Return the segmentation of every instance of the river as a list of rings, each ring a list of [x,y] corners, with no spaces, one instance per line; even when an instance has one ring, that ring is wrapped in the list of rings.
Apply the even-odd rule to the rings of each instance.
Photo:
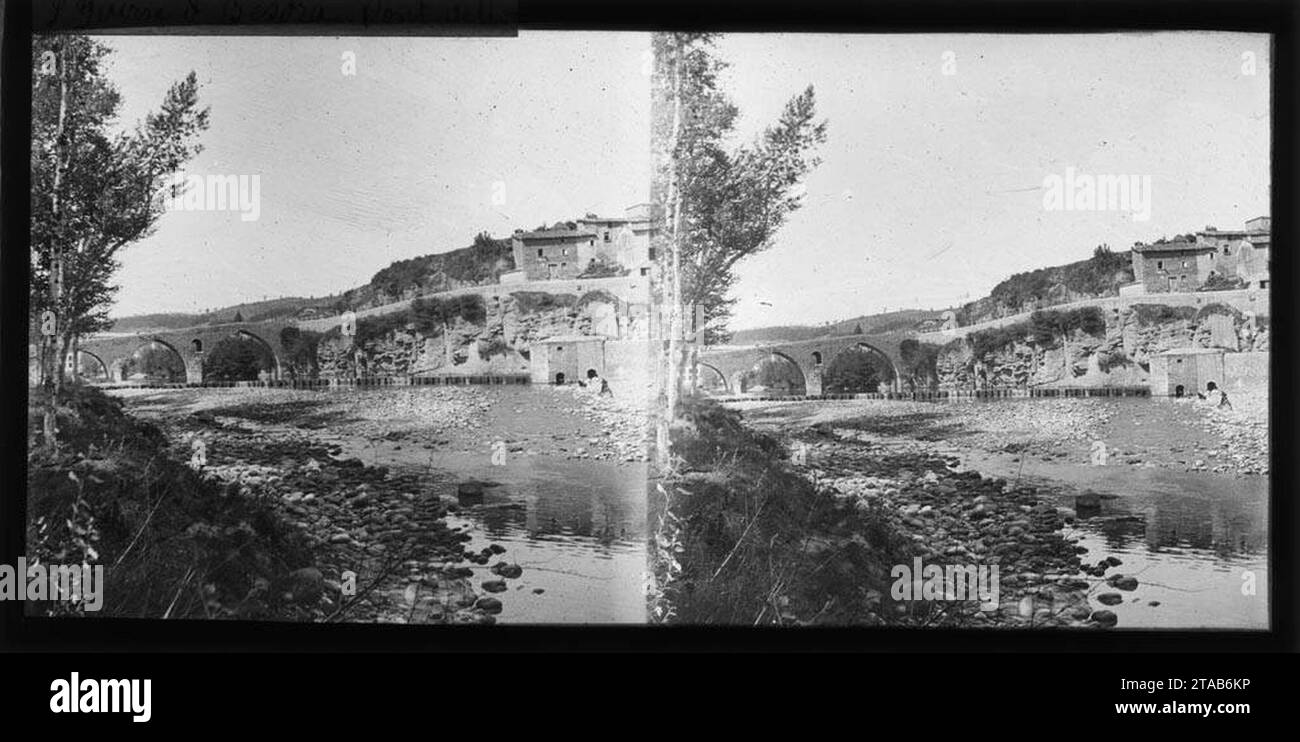
[[[1251,458],[1203,424],[1206,409],[1173,400],[1137,398],[1075,398],[926,404],[861,400],[807,403],[740,404],[748,419],[759,428],[787,430],[818,423],[857,428],[878,441],[920,446],[961,460],[960,468],[1039,487],[1040,495],[1076,514],[1064,534],[1079,538],[1084,563],[1114,557],[1122,560],[1122,573],[1139,578],[1139,587],[1110,608],[1118,617],[1118,629],[1267,629],[1269,625],[1268,573],[1269,481],[1267,474],[1243,473],[1235,463]]]
[[[624,399],[617,403],[573,388],[501,386],[497,387],[430,387],[335,391],[216,389],[119,392],[136,412],[159,421],[201,411],[278,440],[301,436],[335,448],[338,461],[354,458],[371,467],[386,467],[391,479],[410,478],[420,483],[420,498],[436,498],[448,506],[445,524],[467,535],[466,551],[476,552],[489,547],[503,551],[488,564],[461,563],[474,572],[469,581],[479,593],[484,582],[496,579],[491,563],[502,561],[522,567],[519,577],[507,579],[496,622],[512,624],[597,623],[640,623],[645,621],[646,468],[641,423],[634,406]],[[482,499],[460,500],[457,489],[465,482],[482,483]],[[221,445],[213,443],[212,456],[219,457]]]

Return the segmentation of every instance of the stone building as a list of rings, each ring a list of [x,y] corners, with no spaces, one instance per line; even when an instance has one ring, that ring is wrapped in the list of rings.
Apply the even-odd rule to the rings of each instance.
[[[1238,277],[1250,288],[1268,288],[1271,244],[1271,217],[1262,216],[1246,221],[1242,230],[1220,230],[1210,225],[1196,234],[1197,244],[1210,246],[1216,249],[1217,270],[1221,275]]]
[[[518,281],[521,275],[527,281],[576,278],[588,270],[594,261],[625,270],[635,275],[648,276],[655,255],[651,242],[653,231],[649,204],[638,204],[627,208],[621,217],[601,217],[589,215],[574,222],[575,228],[570,229],[561,225],[548,229],[532,231],[517,230],[512,237],[512,249],[516,270],[509,274],[509,281]]]
[[[1132,252],[1133,270],[1136,281],[1144,287],[1145,293],[1188,292],[1198,290],[1216,269],[1218,252],[1213,245],[1180,240],[1146,245],[1140,244],[1134,246]]]
[[[1221,230],[1211,226],[1196,233],[1194,242],[1181,238],[1168,242],[1135,245],[1132,252],[1133,268],[1136,282],[1144,293],[1183,292],[1196,291],[1214,276],[1239,280],[1247,288],[1268,288],[1271,244],[1271,219],[1265,215],[1245,222],[1243,230]]]
[[[516,271],[522,271],[529,281],[575,278],[582,273],[597,252],[596,242],[597,234],[593,231],[586,229],[552,228],[528,232],[516,231],[512,237],[512,249]]]
[[[648,275],[650,263],[654,261],[654,249],[651,244],[652,235],[651,204],[637,204],[627,208],[623,217],[599,217],[592,215],[577,220],[578,228],[594,232],[597,236],[597,246],[601,248],[598,254],[610,261],[641,275]]]
[[[605,337],[596,335],[565,335],[548,337],[530,344],[530,370],[533,383],[569,384],[595,376],[605,376]]]
[[[1166,351],[1151,357],[1150,372],[1151,395],[1176,397],[1193,396],[1206,391],[1207,383],[1213,382],[1218,386],[1224,385],[1224,350],[1216,348],[1186,348]]]

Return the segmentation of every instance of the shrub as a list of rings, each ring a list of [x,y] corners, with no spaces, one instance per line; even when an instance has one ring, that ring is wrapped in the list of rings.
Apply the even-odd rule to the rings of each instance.
[[[1231,317],[1235,320],[1239,320],[1243,317],[1242,313],[1233,307],[1220,303],[1214,303],[1203,306],[1198,310],[1194,318],[1199,321],[1210,315],[1215,314]]]
[[[533,291],[518,291],[510,294],[523,314],[531,314],[556,309],[574,307],[578,298],[571,294],[552,294],[547,292]]]
[[[487,340],[480,340],[477,344],[477,351],[480,358],[485,361],[497,355],[505,355],[510,351],[510,347],[503,338],[495,336]]]
[[[1175,307],[1159,304],[1136,304],[1131,307],[1136,315],[1140,326],[1148,326],[1178,321],[1185,321],[1194,318],[1197,312],[1196,308],[1184,306]]]
[[[1197,291],[1205,292],[1231,290],[1242,289],[1247,287],[1246,282],[1238,276],[1234,275],[1226,275],[1215,272],[1211,274]]]

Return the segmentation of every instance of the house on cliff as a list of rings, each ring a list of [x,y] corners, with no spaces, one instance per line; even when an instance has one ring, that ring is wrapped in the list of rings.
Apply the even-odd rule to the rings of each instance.
[[[1136,282],[1144,287],[1145,293],[1185,292],[1198,290],[1216,270],[1218,251],[1214,246],[1179,239],[1173,241],[1134,245],[1132,252],[1133,270]]]
[[[1222,230],[1209,226],[1196,234],[1197,244],[1215,247],[1220,274],[1239,277],[1249,288],[1268,288],[1271,242],[1271,217],[1261,216],[1245,222],[1243,230]]]
[[[1264,215],[1245,222],[1243,230],[1221,230],[1211,226],[1195,234],[1194,241],[1182,238],[1171,241],[1135,245],[1132,254],[1134,276],[1143,293],[1197,291],[1213,278],[1238,280],[1247,288],[1268,288],[1271,244],[1271,219]]]
[[[580,277],[595,262],[620,267],[642,276],[648,276],[655,256],[651,245],[653,230],[649,204],[638,204],[628,208],[622,217],[601,217],[589,215],[572,223],[572,228],[562,223],[547,229],[530,231],[518,230],[512,235],[512,251],[515,263],[515,271],[501,278],[503,282],[569,279]]]

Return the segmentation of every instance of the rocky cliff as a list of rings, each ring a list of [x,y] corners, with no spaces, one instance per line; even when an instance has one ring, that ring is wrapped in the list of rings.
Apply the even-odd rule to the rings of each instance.
[[[557,335],[591,335],[620,336],[626,305],[610,293],[598,290],[579,295],[521,291],[503,296],[484,296],[485,316],[483,322],[470,322],[458,317],[449,322],[445,333],[440,329],[430,332],[419,332],[414,321],[398,324],[394,329],[356,345],[331,332],[318,345],[317,356],[321,378],[349,377],[356,373],[369,376],[397,376],[409,374],[511,374],[528,373],[531,346],[538,340]]]
[[[936,364],[941,388],[958,389],[1060,385],[1072,386],[1139,385],[1147,382],[1151,356],[1171,349],[1220,347],[1232,351],[1265,351],[1269,349],[1269,324],[1267,318],[1258,318],[1220,303],[1199,308],[1141,304],[1105,312],[1104,332],[1089,333],[1076,329],[1064,336],[1046,340],[1026,328],[1018,333],[1019,326],[1007,329],[1006,341],[976,357],[973,343],[966,339],[954,340],[941,348]]]

